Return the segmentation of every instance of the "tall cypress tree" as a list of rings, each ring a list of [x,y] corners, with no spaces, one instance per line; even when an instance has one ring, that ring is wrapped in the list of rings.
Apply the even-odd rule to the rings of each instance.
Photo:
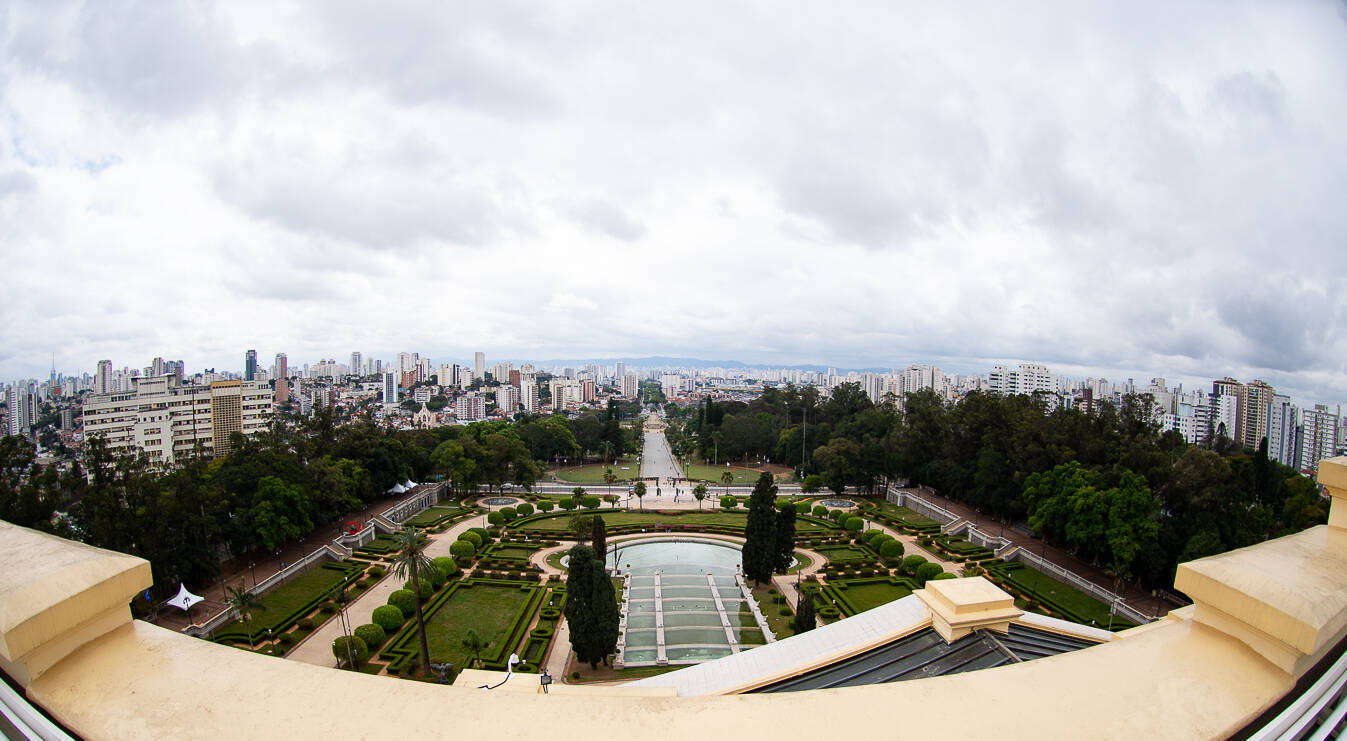
[[[592,526],[591,537],[592,547],[595,553],[595,557],[602,565],[606,560],[607,551],[606,548],[606,525],[601,515],[594,515],[592,519]]]
[[[800,592],[796,616],[793,622],[793,627],[796,634],[806,632],[816,627],[816,616],[812,592]]]
[[[607,664],[607,655],[616,649],[619,623],[619,613],[611,580],[589,546],[578,544],[569,551],[567,582],[567,599],[564,611],[569,626],[571,645],[578,659],[589,663],[595,669],[601,660]]]
[[[795,531],[796,511],[793,504],[788,502],[776,514],[776,529],[774,547],[774,573],[786,574],[792,561],[795,544]]]
[[[745,542],[742,552],[743,570],[746,577],[753,580],[756,585],[770,580],[776,561],[776,513],[774,502],[777,490],[770,473],[764,472],[760,476],[751,495],[745,531]]]

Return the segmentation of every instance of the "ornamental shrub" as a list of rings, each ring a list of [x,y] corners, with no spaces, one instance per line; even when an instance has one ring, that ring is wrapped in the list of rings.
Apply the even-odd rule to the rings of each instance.
[[[597,495],[587,494],[580,498],[580,505],[587,509],[593,509],[598,508],[601,504],[601,500]]]
[[[781,510],[793,506],[792,502],[788,497],[778,496],[773,501],[774,509]]]
[[[816,517],[824,518],[828,516],[828,510],[825,506],[819,505],[813,506],[812,514]]]
[[[875,539],[883,537],[887,534],[876,528],[877,529],[866,530],[861,536],[862,541],[869,545],[874,546]]]
[[[797,515],[805,515],[810,513],[810,504],[806,502],[798,502],[794,504]]]
[[[475,533],[479,538],[479,547],[490,542],[491,538],[491,534],[489,530],[481,527],[476,527],[468,530],[467,532]]]
[[[296,642],[297,638],[295,634],[291,632],[287,632],[280,635],[278,639],[282,646],[287,646],[287,647],[292,645]]]
[[[537,504],[538,509],[542,512],[550,512],[554,508],[555,504],[551,499],[540,499]]]
[[[433,558],[432,563],[436,566],[443,575],[445,580],[457,577],[460,573],[453,559],[445,556]]]
[[[523,502],[516,507],[516,512],[519,517],[525,517],[534,514],[534,506],[527,502]]]
[[[424,602],[427,599],[434,593],[435,588],[431,579],[424,576],[419,579],[420,593],[420,601]],[[404,582],[403,589],[398,591],[404,591],[413,592],[413,583],[409,580]]]
[[[386,573],[385,567],[378,565],[374,565],[369,568],[367,572],[369,576],[375,579],[381,579]]]
[[[783,617],[792,617],[793,613],[789,606],[783,605],[779,610],[779,615]]]
[[[941,573],[934,576],[929,580],[937,580],[952,579],[957,578],[955,574],[947,572],[942,571]]]
[[[576,500],[572,497],[562,497],[559,501],[559,506],[564,510],[570,511],[576,508]]]
[[[301,619],[296,623],[301,630],[309,631],[313,629],[315,625],[314,619],[306,617]]]
[[[944,571],[940,564],[927,562],[917,566],[914,573],[916,580],[920,583],[924,583]]]
[[[379,625],[372,623],[357,626],[353,632],[354,635],[364,641],[367,646],[371,651],[383,644],[387,637],[387,633],[384,628]]]
[[[482,546],[483,542],[483,536],[476,532],[470,530],[462,533],[457,539],[458,540],[466,541],[472,544],[474,551]]]
[[[906,557],[902,562],[901,569],[908,574],[914,574],[916,569],[921,565],[928,562],[925,558],[919,555],[914,554]]]
[[[504,524],[506,521],[501,511],[494,511],[488,514],[487,521],[492,525],[499,526]]]
[[[472,543],[467,540],[458,540],[450,545],[450,554],[455,558],[471,558],[475,553],[475,549]]]
[[[893,538],[887,538],[880,544],[880,555],[886,559],[891,559],[901,557],[905,549],[902,542]]]
[[[389,595],[387,603],[399,609],[404,619],[413,614],[415,607],[415,596],[409,589],[400,589],[393,592]]]
[[[511,506],[506,506],[499,511],[503,519],[506,523],[511,522],[517,518],[517,513],[515,508]]]
[[[340,636],[334,642],[332,650],[334,655],[341,663],[349,663],[352,657],[357,665],[366,660],[370,653],[367,645],[361,638],[354,636],[350,637]]]
[[[865,522],[864,519],[858,516],[850,516],[840,522],[846,531],[855,532],[862,530]]]
[[[738,503],[738,499],[733,496],[727,495],[721,497],[720,502],[721,509],[732,509],[736,507]]]
[[[388,632],[395,631],[400,628],[405,620],[405,616],[398,607],[391,605],[384,605],[374,609],[371,619],[374,623]]]
[[[432,567],[427,575],[432,591],[437,590],[444,585],[447,580],[447,572],[432,562]]]

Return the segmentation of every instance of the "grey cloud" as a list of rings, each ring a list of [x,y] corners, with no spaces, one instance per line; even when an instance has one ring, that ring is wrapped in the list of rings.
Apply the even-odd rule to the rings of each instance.
[[[1212,103],[1243,119],[1252,116],[1276,120],[1284,117],[1285,101],[1285,89],[1277,75],[1269,71],[1257,74],[1246,70],[1223,78],[1216,82],[1210,93]]]
[[[0,199],[32,193],[36,190],[37,182],[35,178],[27,172],[20,170],[7,170],[0,173]]]
[[[646,234],[646,228],[625,210],[606,200],[595,198],[588,198],[570,207],[570,214],[584,226],[600,231],[615,239],[628,242],[637,241]]]

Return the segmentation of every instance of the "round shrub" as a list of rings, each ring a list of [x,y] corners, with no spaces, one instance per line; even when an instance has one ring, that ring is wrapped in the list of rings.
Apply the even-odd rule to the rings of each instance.
[[[281,645],[289,647],[298,640],[295,634],[291,632],[287,632],[280,635],[278,639]]]
[[[810,513],[810,504],[806,502],[798,502],[794,504],[797,515],[806,515]]]
[[[828,516],[828,510],[825,506],[819,505],[813,506],[812,514],[816,517],[824,518]]]
[[[340,635],[334,642],[332,650],[335,658],[344,663],[348,663],[352,657],[357,664],[366,660],[369,655],[369,650],[367,645],[363,640],[356,636],[349,637]]]
[[[458,540],[450,545],[450,554],[455,558],[469,558],[475,554],[475,549],[470,541],[464,540]]]
[[[467,532],[475,533],[479,539],[479,546],[491,542],[491,534],[489,530],[481,527],[476,527],[468,530]]]
[[[880,554],[883,558],[890,559],[898,558],[903,556],[905,548],[902,542],[893,538],[889,538],[884,540],[880,546]]]
[[[858,516],[851,516],[840,522],[846,530],[852,532],[860,531],[864,526],[865,520]]]
[[[358,626],[353,632],[354,635],[362,640],[371,650],[383,644],[387,637],[387,633],[383,627],[373,623]]]
[[[575,680],[579,680],[580,678],[580,673],[577,671],[572,671],[570,676],[573,681]]]
[[[308,631],[312,630],[316,624],[312,618],[305,617],[307,618],[301,618],[297,623],[298,627],[303,630]]]
[[[601,504],[601,499],[596,495],[588,494],[580,497],[580,505],[587,509],[593,509],[598,508]]]
[[[487,520],[492,525],[498,526],[503,525],[506,521],[501,511],[494,511],[489,514]]]
[[[874,541],[878,538],[881,538],[887,535],[883,531],[876,528],[876,529],[867,530],[861,535],[861,539],[868,545],[874,545]]]
[[[955,574],[948,572],[941,571],[943,572],[934,576],[929,580],[937,580],[952,579],[957,578]]]
[[[788,497],[779,496],[774,499],[773,504],[776,509],[781,510],[794,505]]]
[[[517,518],[517,512],[515,507],[507,506],[498,511],[500,512],[505,522],[511,522]]]
[[[918,582],[923,583],[943,572],[943,569],[938,563],[927,563],[919,564],[915,570],[915,577]]]
[[[426,575],[431,585],[432,591],[437,590],[444,585],[447,580],[447,572],[432,562],[432,567]]]
[[[721,497],[720,502],[721,509],[732,509],[736,507],[738,503],[737,497],[727,495]]]
[[[542,499],[537,502],[538,509],[542,512],[550,512],[554,508],[555,504],[551,499]]]
[[[906,573],[913,574],[919,566],[928,562],[923,556],[914,554],[904,558],[901,565],[901,569]]]
[[[828,618],[832,619],[840,616],[840,610],[834,606],[825,606],[817,610],[817,615],[824,618]]]
[[[783,617],[792,617],[793,613],[789,606],[783,605],[779,610],[779,615]]]
[[[545,607],[539,610],[539,617],[542,619],[554,620],[560,617],[561,612],[559,608],[553,607]]]
[[[401,627],[406,617],[401,611],[399,607],[390,604],[375,608],[371,618],[374,623],[388,632],[395,631]]]
[[[420,589],[419,600],[423,602],[427,599],[434,593],[435,588],[432,580],[425,575],[421,575],[418,581]],[[402,591],[413,592],[413,583],[409,580],[404,583]]]
[[[849,516],[845,510],[839,509],[835,509],[828,512],[828,518],[840,524],[843,518]]]
[[[564,510],[569,511],[575,509],[577,505],[576,500],[572,497],[562,497],[559,501],[559,506]]]
[[[530,636],[538,638],[547,638],[553,634],[553,629],[550,627],[540,626],[530,630]]]
[[[386,573],[385,567],[378,565],[374,565],[369,568],[367,572],[369,576],[375,579],[381,579]]]
[[[387,603],[399,609],[404,618],[412,615],[415,610],[415,596],[409,589],[400,589],[393,592],[389,595]]]
[[[457,577],[460,573],[455,562],[451,557],[442,556],[432,559],[432,562],[444,576],[445,580]]]
[[[516,512],[519,517],[524,517],[532,515],[534,512],[534,506],[526,501],[516,506]]]
[[[319,610],[320,614],[326,616],[337,613],[337,606],[331,602],[327,602],[322,605]]]
[[[483,536],[477,532],[469,530],[464,532],[458,536],[457,541],[467,541],[473,546],[474,550],[479,549],[483,544]]]

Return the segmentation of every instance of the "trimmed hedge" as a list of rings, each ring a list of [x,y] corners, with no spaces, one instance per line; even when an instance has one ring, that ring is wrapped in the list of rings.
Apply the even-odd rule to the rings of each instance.
[[[371,623],[356,627],[352,633],[363,641],[372,650],[377,649],[387,638],[387,631],[379,625]]]
[[[390,594],[387,600],[387,604],[391,605],[400,610],[404,618],[411,616],[415,612],[416,597],[410,590],[406,589],[396,590]]]

